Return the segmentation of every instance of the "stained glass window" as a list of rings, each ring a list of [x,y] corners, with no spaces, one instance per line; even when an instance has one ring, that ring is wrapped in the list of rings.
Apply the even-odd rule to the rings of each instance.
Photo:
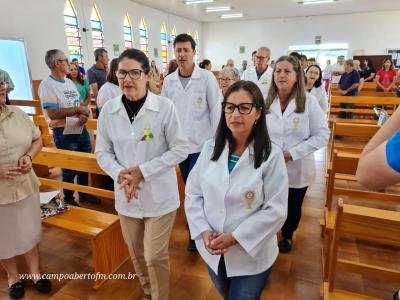
[[[67,42],[68,54],[69,60],[76,58],[82,65],[82,52],[81,39],[79,29],[80,28],[79,21],[77,17],[76,11],[71,0],[67,0],[64,11],[64,19],[66,36]]]
[[[98,48],[100,48],[104,47],[103,23],[101,20],[99,12],[97,7],[94,3],[93,9],[92,7],[91,20],[92,36],[93,46],[94,50]]]
[[[163,24],[161,30],[161,53],[163,70],[165,70],[167,68],[168,62],[168,44],[167,31],[165,25],[166,24]]]
[[[123,30],[124,36],[124,47],[127,48],[133,48],[133,39],[131,23],[129,16],[126,13],[124,20]]]
[[[196,45],[196,49],[195,62],[198,63],[199,63],[200,59],[200,46],[199,35],[197,31],[196,32],[194,38]]]
[[[140,50],[144,52],[147,56],[149,55],[148,46],[148,33],[145,21],[143,17],[142,18],[140,24]]]
[[[174,26],[173,25],[173,30],[172,28],[170,39],[172,47],[174,46],[173,45],[174,41],[177,35],[176,31],[176,27]],[[173,48],[172,49],[173,58],[175,58],[175,54],[173,50]]]

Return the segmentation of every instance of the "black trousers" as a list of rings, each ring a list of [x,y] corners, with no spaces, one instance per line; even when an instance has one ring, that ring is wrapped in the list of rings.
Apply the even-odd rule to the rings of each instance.
[[[282,237],[286,239],[292,239],[293,234],[298,227],[301,218],[302,210],[302,205],[308,186],[303,188],[289,188],[288,203],[288,211],[287,218],[282,228]]]

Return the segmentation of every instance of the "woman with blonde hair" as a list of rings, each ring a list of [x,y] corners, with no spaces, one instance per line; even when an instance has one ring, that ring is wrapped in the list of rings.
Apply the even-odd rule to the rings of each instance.
[[[315,166],[313,153],[317,150],[326,146],[329,138],[329,132],[328,125],[323,112],[318,102],[305,91],[304,72],[298,60],[291,56],[282,56],[277,61],[273,73],[273,80],[266,100],[267,118],[267,126],[272,142],[280,147],[285,159],[289,180],[288,213],[287,218],[282,228],[282,238],[278,244],[281,253],[286,253],[290,251],[293,244],[292,239],[301,219],[301,208],[308,187],[313,181],[315,177]]]

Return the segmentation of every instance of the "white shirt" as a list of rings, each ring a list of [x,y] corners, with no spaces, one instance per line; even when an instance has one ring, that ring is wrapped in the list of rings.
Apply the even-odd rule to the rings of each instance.
[[[272,266],[276,259],[278,252],[276,233],[280,230],[286,218],[288,195],[288,179],[282,152],[274,144],[268,159],[258,168],[254,169],[254,152],[252,146],[246,149],[230,174],[228,170],[228,162],[229,148],[227,144],[218,161],[210,161],[214,148],[214,139],[206,142],[196,164],[189,175],[186,188],[185,210],[190,229],[191,237],[195,240],[198,251],[207,264],[217,274],[220,255],[212,255],[206,250],[200,233],[209,230],[221,233],[232,233],[238,244],[231,246],[224,255],[227,277],[259,274]]]
[[[343,65],[338,64],[334,64],[332,68],[332,73],[336,71],[337,72],[343,72],[345,71],[344,67],[344,63]],[[341,75],[333,75],[332,78],[332,83],[338,83],[341,77]]]
[[[316,99],[324,113],[326,113],[328,109],[328,98],[325,89],[323,85],[322,85],[318,87],[319,88],[313,87],[309,93],[312,96]]]
[[[175,168],[177,164],[187,158],[188,152],[188,144],[183,132],[174,106],[168,99],[148,92],[147,99],[131,124],[120,96],[107,102],[103,108],[98,120],[96,147],[95,153],[100,167],[114,179],[115,201],[115,207],[118,213],[126,216],[138,218],[161,216],[177,209],[180,203]],[[120,190],[117,182],[119,173],[123,170],[135,166],[139,166],[145,180],[140,184],[138,199],[133,199],[128,203],[123,190]]]
[[[266,114],[267,120],[267,127],[271,140],[283,151],[289,151],[293,160],[286,163],[289,180],[289,186],[292,188],[302,188],[308,186],[313,183],[315,176],[315,165],[313,152],[326,146],[328,142],[330,133],[325,116],[320,106],[315,99],[307,94],[305,109],[304,113],[295,113],[296,107],[295,99],[290,100],[289,104],[282,115],[279,98],[275,99],[270,108],[270,113]]]
[[[273,69],[269,66],[266,71],[262,74],[262,75],[258,80],[257,74],[255,66],[254,68],[250,68],[245,71],[241,76],[241,80],[244,80],[251,81],[257,84],[257,85],[260,89],[263,95],[264,99],[266,99],[269,90],[273,79]]]
[[[161,95],[170,99],[175,105],[184,131],[189,141],[189,153],[197,153],[201,151],[204,142],[214,136],[217,127],[221,116],[221,99],[223,98],[216,79],[212,72],[202,69],[195,65],[195,66],[189,81],[184,89],[179,78],[179,68],[174,72],[166,77],[163,84]]]
[[[331,66],[330,64],[326,66],[322,74],[322,78],[325,80],[330,80],[332,76],[332,68],[333,70],[332,64]]]
[[[119,86],[114,84],[110,82],[107,82],[103,84],[98,92],[98,93],[96,101],[98,108],[102,108],[107,101],[117,97],[118,96],[122,94],[122,92]]]

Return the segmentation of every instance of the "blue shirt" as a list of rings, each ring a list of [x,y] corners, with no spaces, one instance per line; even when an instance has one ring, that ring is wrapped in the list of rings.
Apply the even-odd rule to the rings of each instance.
[[[228,161],[228,168],[230,174],[239,160],[240,158],[240,156],[234,155],[230,155]]]
[[[398,130],[388,141],[386,145],[386,156],[387,162],[390,167],[396,171],[400,173],[400,130]]]
[[[353,71],[349,73],[345,72],[341,77],[339,81],[339,85],[341,90],[346,90],[352,86],[352,85],[360,82],[360,77],[359,73],[355,70],[353,70]],[[347,96],[356,96],[358,93],[358,89],[355,89],[350,92],[345,95]]]

